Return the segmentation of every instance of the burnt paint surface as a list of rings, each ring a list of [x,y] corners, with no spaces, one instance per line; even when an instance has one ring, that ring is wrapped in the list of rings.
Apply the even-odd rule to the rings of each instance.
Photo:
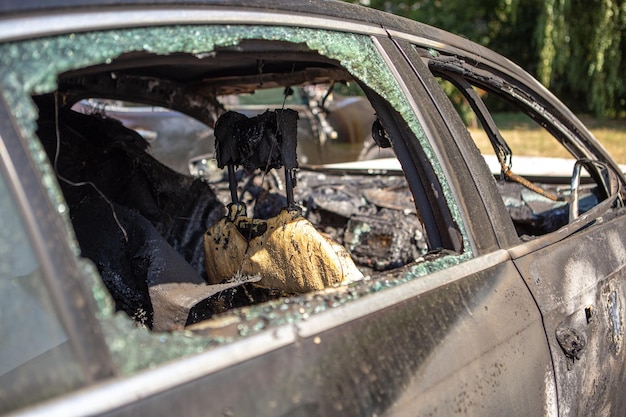
[[[626,398],[623,393],[626,382],[626,359],[624,355],[623,336],[624,307],[626,302],[626,271],[622,267],[626,259],[623,236],[626,232],[626,226],[622,220],[616,219],[612,221],[598,221],[587,229],[515,261],[541,308],[554,361],[559,401],[559,415],[564,416],[576,416],[583,415],[606,416],[626,415]]]
[[[424,292],[406,301],[311,337],[300,339],[291,345],[237,365],[109,414],[111,416],[165,414],[243,416],[312,416],[411,415],[415,416],[458,415],[500,416],[505,415],[544,415],[554,402],[553,392],[545,386],[553,380],[548,349],[539,314],[526,287],[511,263],[507,262],[428,292]]]

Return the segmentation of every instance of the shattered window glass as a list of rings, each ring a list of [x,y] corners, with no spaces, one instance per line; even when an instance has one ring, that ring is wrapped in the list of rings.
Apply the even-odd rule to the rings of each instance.
[[[66,332],[57,316],[45,284],[39,263],[4,178],[0,176],[0,285],[0,388],[0,411],[5,412],[70,390],[82,384],[84,378],[75,358]]]
[[[4,94],[37,161],[50,196],[65,217],[69,204],[68,232],[86,276],[92,285],[110,350],[122,371],[130,372],[180,356],[201,351],[271,327],[292,323],[366,295],[462,262],[472,256],[460,216],[442,172],[415,114],[369,37],[321,30],[274,27],[224,26],[183,26],[80,33],[0,46],[0,75]],[[463,254],[440,248],[429,248],[411,188],[401,170],[385,127],[389,122],[369,103],[371,94],[379,95],[390,110],[400,115],[413,139],[419,142],[438,180],[464,243]],[[172,132],[162,126],[165,119],[185,127]]]

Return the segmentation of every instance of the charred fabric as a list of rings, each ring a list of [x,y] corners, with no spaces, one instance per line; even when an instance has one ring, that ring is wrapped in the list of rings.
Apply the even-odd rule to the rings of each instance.
[[[361,279],[363,274],[386,270],[410,263],[426,252],[426,244],[416,211],[405,179],[399,176],[350,176],[297,169],[296,146],[297,112],[290,110],[269,111],[253,118],[233,112],[225,112],[215,124],[216,156],[220,168],[227,168],[221,181],[209,183],[206,179],[179,174],[159,162],[149,154],[148,143],[137,133],[103,114],[80,114],[65,106],[57,106],[50,96],[35,97],[40,111],[38,134],[53,164],[70,210],[70,217],[83,255],[95,263],[119,310],[153,330],[175,330],[233,308]],[[317,274],[317,282],[302,277]],[[236,259],[230,265],[222,261],[228,257]],[[284,176],[275,173],[278,168],[284,168]]]

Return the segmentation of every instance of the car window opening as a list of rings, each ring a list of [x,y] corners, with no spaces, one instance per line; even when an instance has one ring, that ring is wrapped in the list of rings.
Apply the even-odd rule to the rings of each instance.
[[[157,132],[142,128],[128,129],[142,104],[123,102],[94,98],[89,101],[71,93],[77,90],[80,77],[59,82],[69,90],[35,97],[40,113],[38,132],[60,181],[83,256],[94,261],[119,310],[124,311],[137,322],[158,331],[179,329],[235,308],[345,284],[419,261],[428,252],[426,238],[408,184],[400,173],[323,169],[325,161],[337,162],[337,149],[355,149],[343,155],[345,161],[391,156],[389,138],[363,93],[346,97],[339,94],[346,81],[309,85],[275,89],[283,103],[295,88],[307,98],[302,107],[269,109],[269,104],[244,105],[247,95],[221,96],[224,108],[213,127],[207,126],[215,145],[213,153],[190,158],[189,169],[198,176],[180,173],[155,159],[149,149],[164,138]],[[317,164],[298,164],[299,157]],[[296,142],[306,145],[296,153]],[[166,110],[151,116],[166,116]]]
[[[67,35],[45,39],[46,48],[39,39],[4,45],[0,57],[6,68],[20,68],[19,78],[10,71],[3,75],[5,100],[15,111],[18,131],[29,146],[46,191],[67,228],[68,245],[78,257],[77,264],[96,300],[99,320],[115,363],[126,373],[231,342],[275,326],[292,325],[321,312],[453,266],[473,256],[456,201],[414,111],[391,72],[381,61],[372,38],[314,29],[235,26],[165,27]],[[232,201],[228,178],[215,162],[213,126],[220,115],[231,109],[249,117],[283,108],[298,111],[296,187],[293,198],[314,228],[345,248],[364,278],[350,284],[299,294],[257,286],[250,282],[226,282],[212,286],[216,293],[206,298],[203,235],[226,214],[226,205]],[[247,218],[255,219],[286,201],[283,172],[247,173],[241,168],[235,170],[239,200],[246,203]],[[407,179],[391,147],[385,144],[412,143],[426,164]],[[164,332],[154,335],[154,296],[173,320],[159,320],[173,330],[183,327],[194,332]],[[458,245],[427,244],[441,225],[441,233],[455,233]],[[417,209],[438,213],[437,222],[422,223]],[[263,59],[263,88],[259,88],[258,59]],[[75,187],[56,177],[55,169],[74,184],[86,183]],[[425,171],[422,187],[427,196],[414,185]],[[147,119],[168,121],[156,128]],[[152,283],[167,284],[150,293]],[[50,65],[44,69],[40,65],[43,55]],[[58,53],[72,44],[72,53]]]
[[[432,62],[431,68],[449,96],[462,117],[468,118],[467,109],[471,111],[476,125],[470,132],[496,179],[498,188],[519,236],[525,240],[553,232],[574,220],[571,207],[575,206],[577,214],[586,212],[608,197],[602,182],[599,183],[588,173],[603,169],[598,167],[591,161],[581,165],[580,184],[575,187],[575,193],[572,192],[572,174],[576,160],[547,159],[545,164],[556,163],[567,166],[564,173],[554,174],[538,172],[536,168],[530,170],[524,166],[535,163],[522,153],[516,153],[516,146],[510,145],[496,122],[490,109],[495,106],[499,111],[508,114],[519,114],[525,120],[530,118],[515,105],[512,97],[507,97],[505,93],[482,86],[473,85],[470,78],[442,70],[439,63]],[[558,146],[565,158],[572,158],[572,153],[562,140],[558,140]],[[554,134],[545,128],[546,135],[556,141]],[[488,143],[482,143],[480,137],[483,131]],[[544,131],[544,127],[536,126],[539,130]],[[571,203],[574,194],[576,203]],[[539,115],[531,119],[540,120]],[[578,161],[588,161],[584,157]],[[521,176],[517,170],[524,172]]]
[[[361,298],[459,264],[474,257],[457,202],[421,124],[390,69],[381,63],[374,41],[368,36],[305,28],[188,25],[78,33],[4,44],[0,58],[4,66],[2,96],[15,115],[17,130],[27,146],[46,192],[66,228],[66,243],[77,257],[77,269],[92,292],[108,349],[121,372],[128,373],[240,339],[277,326],[291,326],[327,310],[341,307]],[[347,249],[364,278],[353,283],[297,295],[244,283],[217,284],[216,293],[190,306],[183,299],[207,282],[203,265],[203,234],[223,217],[231,197],[228,178],[214,160],[213,126],[220,114],[233,109],[249,117],[284,107],[298,111],[298,164],[294,200],[300,205],[304,217],[320,231]],[[245,201],[248,217],[256,218],[274,201],[284,201],[284,176],[274,170],[249,174],[241,168],[235,170],[240,201]],[[148,285],[165,281],[163,306],[182,313],[174,322],[194,332],[149,332],[154,313]],[[411,153],[420,152],[420,168],[405,176],[392,148],[380,147],[386,137],[393,145],[411,143]],[[428,244],[441,225],[441,233],[454,234],[456,244]],[[76,184],[91,182],[107,197],[114,210],[92,185],[72,186],[56,177],[54,164],[63,177]],[[263,59],[263,90],[258,87],[258,59]],[[437,219],[421,224],[417,208]],[[158,129],[145,121],[151,117],[164,122]],[[381,120],[372,138],[372,128],[377,117]],[[285,99],[285,86],[294,91]]]

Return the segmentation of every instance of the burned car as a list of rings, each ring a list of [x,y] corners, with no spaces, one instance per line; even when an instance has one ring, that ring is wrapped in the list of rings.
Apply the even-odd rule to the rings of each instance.
[[[624,341],[626,217],[622,170],[575,116],[534,79],[510,61],[474,43],[428,26],[342,2],[247,1],[234,5],[219,1],[76,1],[45,4],[27,1],[0,5],[0,313],[0,411],[9,415],[222,415],[226,416],[541,415],[623,415],[626,411]],[[493,99],[537,121],[570,156],[565,177],[527,173],[488,109]],[[489,140],[490,150],[482,153],[442,86],[462,94]]]

